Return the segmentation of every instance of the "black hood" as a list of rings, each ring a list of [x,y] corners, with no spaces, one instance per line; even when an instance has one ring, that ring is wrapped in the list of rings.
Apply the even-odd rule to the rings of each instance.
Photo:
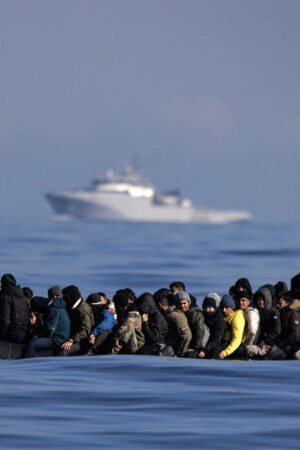
[[[151,294],[147,293],[143,293],[137,300],[137,304],[139,311],[140,309],[141,314],[152,314],[156,312],[158,310],[156,305],[154,299]]]

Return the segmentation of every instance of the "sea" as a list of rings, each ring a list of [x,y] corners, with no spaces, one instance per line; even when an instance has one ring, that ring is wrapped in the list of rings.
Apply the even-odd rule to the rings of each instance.
[[[107,449],[300,449],[300,361],[216,361],[134,355],[108,355],[95,357],[39,358],[28,360],[0,360],[0,449],[100,448]],[[224,295],[239,277],[248,277],[255,292],[262,284],[284,281],[289,285],[291,277],[300,272],[300,224],[240,223],[226,225],[75,222],[29,221],[1,222],[0,241],[1,245],[0,264],[2,273],[13,273],[21,287],[30,286],[35,295],[46,296],[49,287],[58,283],[62,288],[73,283],[80,288],[83,299],[93,292],[103,291],[111,298],[117,289],[131,287],[138,296],[145,292],[154,293],[158,288],[167,287],[173,281],[184,281],[187,290],[195,296],[200,307],[206,294],[212,291]]]

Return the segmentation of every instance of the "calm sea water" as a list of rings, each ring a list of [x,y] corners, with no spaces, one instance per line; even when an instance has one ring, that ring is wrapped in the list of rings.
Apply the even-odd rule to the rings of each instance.
[[[280,362],[203,361],[153,357],[116,355],[100,357],[42,358],[26,361],[0,361],[0,447],[9,449],[18,448],[165,448],[299,448],[300,428],[300,365],[298,361]],[[224,294],[237,278],[247,276],[255,289],[266,283],[274,283],[280,280],[288,282],[292,276],[300,271],[300,224],[273,225],[269,224],[237,224],[218,226],[75,222],[59,223],[41,221],[33,223],[2,223],[0,236],[1,248],[1,273],[12,272],[22,286],[30,286],[36,295],[45,295],[49,286],[75,284],[79,287],[84,298],[93,291],[103,291],[110,296],[119,288],[131,287],[139,294],[146,291],[153,292],[175,280],[185,281],[188,290],[196,296],[200,306],[206,293],[214,291]]]

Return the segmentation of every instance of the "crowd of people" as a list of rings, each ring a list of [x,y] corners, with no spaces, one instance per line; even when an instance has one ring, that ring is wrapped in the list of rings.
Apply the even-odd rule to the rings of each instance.
[[[214,359],[300,359],[300,274],[295,275],[291,280],[290,290],[284,281],[261,286],[254,294],[248,278],[240,278],[236,282],[222,298],[215,292],[206,295],[200,308],[195,297],[187,291],[183,281],[172,282],[169,287],[160,289],[153,294],[144,293],[137,298],[133,290],[126,288],[117,291],[111,300],[102,292],[92,293],[84,300],[77,286],[71,285],[66,287],[54,286],[49,288],[47,297],[34,296],[30,287],[19,287],[13,274],[4,274],[1,279],[0,304],[0,358],[10,358],[14,354],[24,358],[39,356],[56,356],[114,354],[135,354]],[[12,346],[19,349],[19,353],[12,353]]]

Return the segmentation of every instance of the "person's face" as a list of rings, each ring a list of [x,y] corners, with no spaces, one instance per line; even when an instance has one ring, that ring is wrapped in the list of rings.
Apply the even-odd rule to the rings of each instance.
[[[105,297],[101,296],[100,295],[101,302],[103,305],[107,304],[107,299]]]
[[[264,309],[265,303],[263,298],[261,297],[260,296],[257,300],[257,307],[260,309]]]
[[[239,302],[240,308],[241,310],[245,310],[249,305],[250,304],[250,300],[246,298],[242,297],[243,298],[240,298]]]
[[[127,310],[129,305],[125,305],[127,306],[116,306],[116,312],[118,316],[122,316],[126,311]]]
[[[289,303],[284,299],[282,298],[281,297],[277,303],[277,305],[278,309],[282,309],[287,306],[288,306]]]
[[[179,291],[180,290],[176,287],[174,286],[173,285],[170,289],[169,293],[173,296],[175,296]]]
[[[204,309],[205,312],[215,312],[215,308],[212,306],[206,306]]]
[[[246,289],[242,286],[237,286],[237,291],[240,292],[246,292]]]
[[[180,300],[177,304],[178,309],[179,309],[183,312],[187,312],[189,308],[189,302],[186,300]]]
[[[230,315],[232,311],[232,310],[231,308],[223,307],[222,310],[223,314],[225,317]]]

